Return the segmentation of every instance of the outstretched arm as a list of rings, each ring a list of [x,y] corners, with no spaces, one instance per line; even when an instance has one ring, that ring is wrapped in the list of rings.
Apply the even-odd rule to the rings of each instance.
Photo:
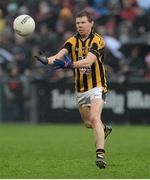
[[[58,59],[63,59],[65,54],[68,54],[68,50],[64,48],[60,50],[56,55],[48,57],[48,64],[51,65],[52,65],[55,60]]]
[[[61,59],[65,56],[64,55],[68,53],[68,50],[64,48],[60,50],[56,55],[48,57],[43,53],[38,54],[40,55],[34,56],[36,59],[37,60],[44,64],[45,65],[49,65],[47,64],[52,65],[55,60],[57,59]]]

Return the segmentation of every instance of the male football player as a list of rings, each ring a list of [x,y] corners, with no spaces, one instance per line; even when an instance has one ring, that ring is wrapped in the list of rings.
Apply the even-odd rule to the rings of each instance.
[[[52,65],[56,69],[63,68],[61,69],[71,68],[73,69],[74,75],[75,87],[76,99],[79,107],[79,111],[86,127],[93,129],[94,138],[96,147],[96,165],[100,168],[105,168],[106,166],[104,144],[105,146],[105,140],[108,135],[112,130],[111,126],[106,126],[102,123],[101,116],[102,111],[106,93],[107,91],[107,85],[106,74],[104,64],[104,53],[105,43],[104,39],[100,35],[93,31],[93,27],[94,23],[89,13],[85,11],[81,11],[83,12],[78,13],[76,17],[76,24],[77,34],[67,40],[62,48],[56,55],[48,57],[44,55],[36,56],[37,60],[41,61],[43,64],[47,64]],[[68,57],[67,54],[69,54],[71,58],[71,61]]]

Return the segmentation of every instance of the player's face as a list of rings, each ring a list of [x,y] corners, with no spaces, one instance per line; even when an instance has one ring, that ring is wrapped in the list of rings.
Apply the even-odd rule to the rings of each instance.
[[[90,34],[93,24],[93,20],[92,22],[89,22],[86,16],[82,16],[84,17],[80,17],[76,18],[76,28],[78,33],[82,36],[86,36]]]

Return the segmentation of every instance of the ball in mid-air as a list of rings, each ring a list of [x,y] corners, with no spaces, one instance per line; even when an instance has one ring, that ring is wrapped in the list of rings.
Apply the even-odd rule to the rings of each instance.
[[[35,22],[33,18],[31,16],[24,14],[25,15],[20,15],[17,17],[15,19],[13,23],[13,28],[16,33],[21,36],[27,36],[31,34],[33,31],[34,33],[35,27]]]

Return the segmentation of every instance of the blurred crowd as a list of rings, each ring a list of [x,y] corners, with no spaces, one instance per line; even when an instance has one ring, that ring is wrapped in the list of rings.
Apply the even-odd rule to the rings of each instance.
[[[79,11],[85,9],[91,13],[95,22],[95,26],[94,29],[103,36],[106,42],[106,48],[105,63],[109,82],[117,82],[122,83],[129,80],[150,80],[150,4],[150,0],[0,0],[0,86],[3,86],[5,95],[3,101],[6,105],[7,111],[15,120],[24,119],[24,118],[28,119],[28,113],[24,114],[24,106],[26,106],[26,112],[30,108],[26,102],[28,102],[31,87],[30,84],[34,80],[46,80],[52,82],[65,80],[68,81],[73,81],[72,77],[73,75],[71,70],[59,70],[55,71],[50,67],[46,67],[39,62],[35,62],[33,57],[42,51],[48,56],[55,54],[63,45],[66,39],[75,34],[74,15]],[[33,17],[36,23],[36,28],[34,33],[27,37],[22,37],[15,34],[13,30],[13,22],[16,17],[22,14],[27,14]],[[6,112],[6,117],[5,119],[8,119]]]
[[[133,78],[137,78],[150,79],[150,46],[149,42],[150,32],[150,0],[60,0],[7,0],[3,1],[1,0],[0,3],[0,81],[8,79],[13,76],[15,70],[18,76],[24,76],[29,79],[46,79],[51,81],[55,81],[64,79],[69,79],[72,75],[72,71],[54,71],[49,67],[45,67],[41,64],[34,61],[33,57],[39,53],[39,51],[44,51],[48,56],[56,53],[58,49],[60,49],[66,39],[76,33],[75,32],[74,15],[79,11],[85,9],[91,13],[95,22],[95,30],[105,38],[106,44],[106,51],[105,62],[109,81],[124,81]],[[26,14],[30,15],[35,19],[36,25],[36,30],[31,36],[23,38],[15,34],[12,28],[14,18],[21,14]]]

